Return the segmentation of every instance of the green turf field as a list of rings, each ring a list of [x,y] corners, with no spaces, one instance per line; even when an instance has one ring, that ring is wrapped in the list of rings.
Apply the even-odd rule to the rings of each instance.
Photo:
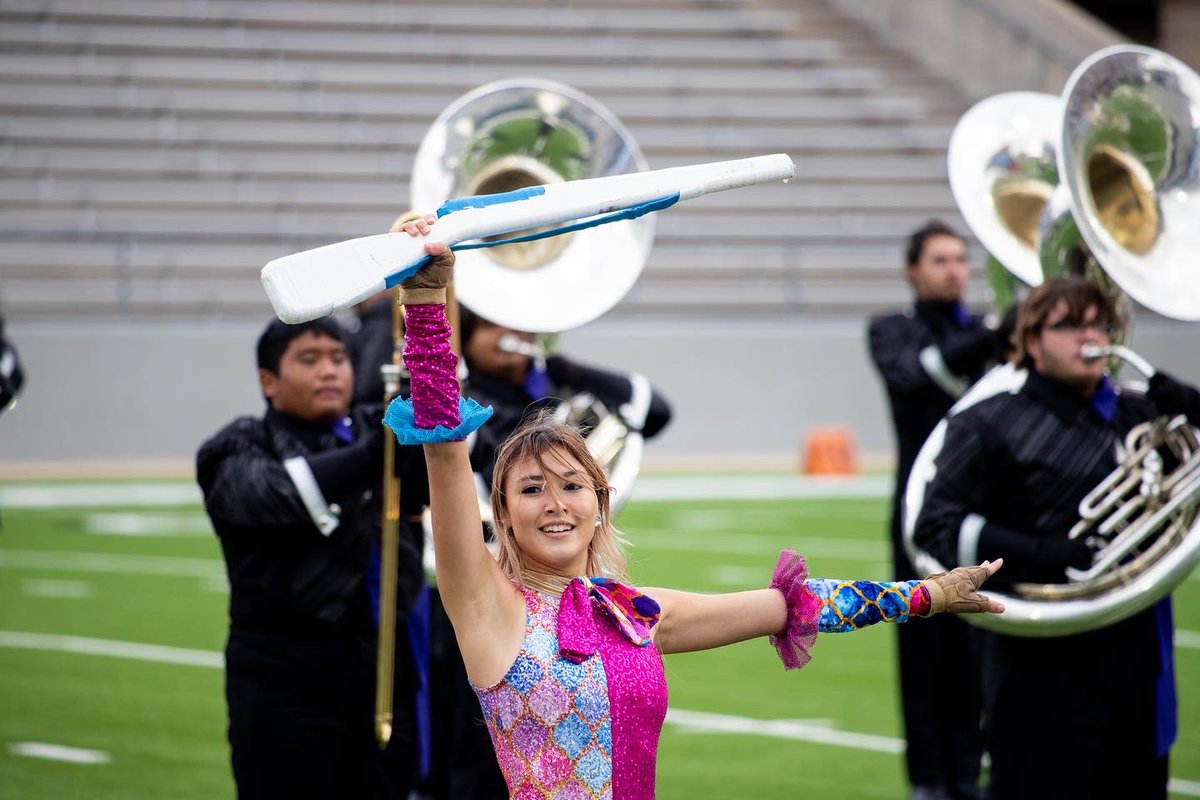
[[[227,592],[219,550],[197,506],[122,507],[5,508],[0,550],[0,798],[231,798],[219,653],[223,643]],[[855,634],[820,637],[813,662],[800,672],[785,673],[766,641],[667,659],[671,712],[660,749],[659,798],[763,797],[897,798],[904,797],[891,631],[883,627]],[[807,554],[814,574],[841,577],[887,578],[883,499],[771,501],[634,502],[619,521],[634,544],[630,568],[635,582],[705,591],[732,590],[765,586],[779,548],[789,546]],[[1174,596],[1181,645],[1177,651],[1181,731],[1172,759],[1173,797],[1200,795],[1200,577],[1195,574]],[[102,763],[75,763],[28,752],[30,742],[77,748]]]

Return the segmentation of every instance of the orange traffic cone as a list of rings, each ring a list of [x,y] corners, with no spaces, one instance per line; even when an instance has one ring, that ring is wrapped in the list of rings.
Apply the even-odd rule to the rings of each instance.
[[[854,475],[859,473],[859,466],[853,432],[844,427],[822,427],[810,430],[806,438],[802,470],[806,475]]]

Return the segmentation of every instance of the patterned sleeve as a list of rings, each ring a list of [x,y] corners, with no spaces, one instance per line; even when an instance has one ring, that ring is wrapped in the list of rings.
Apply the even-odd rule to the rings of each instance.
[[[912,616],[920,616],[929,612],[929,597],[921,581],[913,580],[901,582],[847,581],[833,579],[813,578],[805,581],[806,588],[814,593],[820,601],[817,624],[821,632],[838,633],[855,631],[880,622],[905,622]]]
[[[928,592],[919,580],[897,583],[881,583],[869,581],[844,581],[825,579],[809,579],[804,559],[793,551],[786,550],[781,553],[769,587],[782,593],[788,615],[783,630],[769,637],[786,669],[801,668],[811,660],[810,651],[819,632],[847,632],[860,629],[881,621],[904,622],[911,616],[928,615],[930,607]]]

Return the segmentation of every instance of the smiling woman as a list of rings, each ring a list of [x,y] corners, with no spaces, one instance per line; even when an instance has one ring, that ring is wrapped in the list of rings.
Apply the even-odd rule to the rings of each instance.
[[[494,473],[492,503],[500,552],[494,560],[479,535],[481,524],[465,439],[488,420],[489,411],[457,396],[456,363],[443,304],[454,257],[443,244],[429,243],[430,264],[404,285],[407,324],[405,358],[412,376],[412,400],[394,400],[386,418],[401,444],[423,444],[428,469],[439,588],[512,796],[653,798],[658,741],[666,710],[666,684],[661,654],[710,649],[754,638],[769,637],[787,668],[803,667],[819,630],[836,632],[941,612],[996,612],[1002,609],[976,592],[1000,563],[958,570],[926,581],[883,583],[808,579],[804,559],[789,551],[782,553],[769,589],[707,596],[666,589],[639,590],[625,584],[625,558],[610,513],[611,486],[577,430],[541,415],[526,422],[503,444]],[[410,235],[428,235],[435,218],[427,217],[404,225]]]

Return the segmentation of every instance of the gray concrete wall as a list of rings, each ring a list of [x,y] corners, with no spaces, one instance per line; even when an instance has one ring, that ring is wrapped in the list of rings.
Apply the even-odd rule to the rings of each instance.
[[[673,424],[647,451],[648,467],[759,465],[776,467],[796,464],[805,435],[812,427],[836,424],[850,426],[868,463],[890,456],[892,444],[880,385],[867,360],[863,320],[602,320],[563,336],[562,351],[597,365],[617,365],[643,372],[672,400],[676,412]],[[18,407],[0,417],[0,475],[42,474],[65,463],[73,473],[83,467],[102,472],[118,467],[179,473],[185,471],[198,443],[235,415],[261,412],[251,352],[259,326],[242,323],[179,324],[42,321],[11,322],[8,332],[21,353],[30,377]],[[1200,327],[1147,318],[1134,329],[1134,344],[1148,359],[1193,381],[1200,381]]]

